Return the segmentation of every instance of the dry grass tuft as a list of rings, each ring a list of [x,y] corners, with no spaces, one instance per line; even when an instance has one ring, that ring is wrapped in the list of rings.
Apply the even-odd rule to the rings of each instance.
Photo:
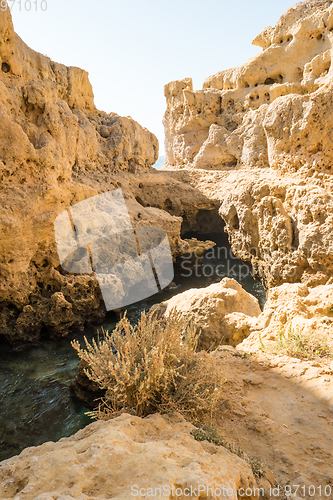
[[[165,321],[143,312],[137,326],[132,327],[126,316],[121,319],[112,333],[103,330],[103,339],[93,340],[91,346],[85,337],[86,349],[82,349],[77,341],[71,342],[80,358],[87,363],[86,375],[102,389],[106,391],[104,401],[93,414],[98,419],[109,419],[123,411],[129,411],[141,417],[158,411],[164,413],[175,411],[182,413],[186,418],[200,420],[209,416],[212,420],[222,398],[222,386],[224,382],[222,375],[206,353],[196,353],[198,335],[194,326],[174,313]]]
[[[289,356],[304,360],[314,360],[320,358],[333,359],[333,348],[325,338],[318,333],[306,334],[301,332],[297,326],[294,331],[290,325],[288,332],[286,333],[281,329],[279,333],[279,339],[276,343],[265,346],[260,337],[261,345],[261,350],[273,354],[285,354]]]

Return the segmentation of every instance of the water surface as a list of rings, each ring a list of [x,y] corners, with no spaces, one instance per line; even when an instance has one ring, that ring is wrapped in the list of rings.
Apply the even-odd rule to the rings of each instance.
[[[83,334],[70,336],[59,340],[43,340],[42,344],[17,351],[3,348],[0,353],[0,385],[1,389],[0,404],[0,461],[19,453],[26,447],[39,445],[47,441],[56,441],[63,437],[71,435],[92,421],[85,414],[88,410],[71,394],[70,383],[76,376],[79,359],[70,343],[73,338],[83,339]],[[176,267],[174,283],[173,287],[162,291],[152,297],[128,307],[128,316],[133,323],[137,321],[142,310],[147,310],[154,304],[170,298],[176,294],[191,288],[201,288],[219,281],[225,276],[235,277],[247,291],[257,297],[262,308],[265,301],[266,293],[261,283],[252,278],[243,263],[229,253],[225,260],[223,250],[219,257],[215,249],[215,256],[208,252],[199,266],[195,269],[183,260]],[[103,324],[104,328],[111,330],[116,326],[114,313],[109,313]],[[218,247],[230,249],[225,235],[209,236],[217,241]],[[85,334],[90,340],[97,335],[98,327],[86,329]]]

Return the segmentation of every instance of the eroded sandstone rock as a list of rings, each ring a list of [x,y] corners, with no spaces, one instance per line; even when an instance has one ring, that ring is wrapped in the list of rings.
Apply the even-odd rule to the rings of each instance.
[[[101,421],[91,424],[70,438],[63,438],[57,443],[49,442],[35,448],[28,448],[19,455],[0,464],[0,497],[19,500],[54,500],[54,498],[93,500],[100,498],[110,498],[127,500],[141,489],[146,491],[147,496],[154,496],[155,488],[169,487],[171,492],[163,497],[173,499],[172,487],[188,492],[187,488],[196,488],[200,485],[229,488],[230,500],[237,500],[240,488],[252,490],[254,494],[244,497],[250,500],[258,498],[258,488],[250,466],[243,460],[223,447],[195,440],[190,433],[193,426],[177,415],[168,420],[159,415],[152,415],[144,419],[125,414],[113,420],[105,422]],[[198,494],[190,496],[199,498]]]
[[[11,341],[36,339],[47,330],[49,336],[63,336],[71,329],[83,328],[85,322],[100,320],[105,313],[102,298],[94,275],[69,275],[61,271],[55,243],[53,224],[58,214],[70,206],[86,198],[117,187],[110,182],[110,175],[115,172],[149,171],[158,156],[158,142],[154,135],[130,118],[123,118],[113,113],[107,114],[95,108],[92,89],[86,72],[78,68],[63,66],[28,48],[14,32],[9,8],[0,12],[0,197],[1,204],[0,223],[0,314],[1,334]],[[161,226],[171,224],[166,215],[157,217]],[[95,184],[89,182],[89,172],[94,172]],[[150,225],[156,217],[151,214]]]
[[[182,252],[180,235],[183,215],[186,209],[189,222],[194,221],[199,209],[216,210],[215,203],[199,194],[195,194],[192,186],[155,171],[151,168],[158,156],[158,142],[154,135],[130,118],[97,110],[94,104],[93,93],[87,73],[80,69],[56,63],[27,47],[14,31],[9,9],[0,11],[0,281],[0,335],[12,342],[37,340],[41,335],[54,337],[66,335],[71,330],[82,330],[85,324],[102,320],[106,312],[95,274],[83,275],[68,274],[61,269],[55,242],[54,221],[59,214],[71,206],[92,196],[118,188],[122,189],[130,216],[135,225],[156,225],[167,231],[174,258]]]
[[[165,86],[167,108],[164,120],[166,133],[166,164],[176,168],[195,168],[222,169],[228,167],[255,166],[283,168],[287,171],[310,168],[329,170],[333,152],[329,137],[331,115],[329,111],[332,77],[331,68],[332,48],[333,6],[330,0],[311,2],[307,1],[296,4],[285,13],[274,28],[268,27],[252,42],[265,50],[250,59],[242,66],[221,72],[206,79],[202,90],[194,91],[191,78],[173,82]]]
[[[238,347],[247,351],[254,351],[262,348],[262,342],[266,347],[272,342],[279,341],[281,334],[286,341],[290,332],[302,336],[315,335],[320,337],[333,346],[333,285],[325,285],[309,288],[303,284],[284,284],[279,287],[273,288],[268,292],[268,298],[263,312],[257,319],[257,323],[252,332]]]
[[[270,288],[286,282],[303,282],[311,286],[328,283],[333,274],[332,236],[333,232],[332,203],[333,181],[331,171],[333,162],[331,105],[333,94],[331,61],[333,36],[333,3],[329,0],[302,2],[294,5],[283,15],[274,28],[266,28],[253,42],[264,50],[239,67],[224,71],[206,79],[202,90],[194,91],[191,79],[172,82],[164,86],[167,105],[164,121],[166,136],[166,163],[169,169],[184,169],[192,179],[192,185],[220,204],[219,213],[225,222],[234,253],[241,259],[252,263],[256,275]]]
[[[195,289],[191,289],[177,295],[167,301],[162,303],[157,306],[153,306],[152,311],[159,317],[163,317],[167,318],[173,310],[180,313],[181,316],[193,322],[200,334],[198,347],[201,349],[209,349],[214,346],[222,344],[227,344],[235,346],[248,336],[254,324],[255,320],[260,314],[260,309],[258,301],[255,297],[246,292],[236,280],[229,278],[224,278],[220,282],[204,288]]]

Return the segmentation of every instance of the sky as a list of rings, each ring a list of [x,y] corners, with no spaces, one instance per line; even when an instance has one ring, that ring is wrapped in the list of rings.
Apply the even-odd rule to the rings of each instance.
[[[268,25],[274,25],[280,17],[293,3],[289,0],[272,1],[262,0],[227,1],[223,0],[93,0],[20,0],[10,0],[15,31],[30,47],[63,64],[80,67],[88,71],[93,88],[96,107],[107,112],[115,112],[123,116],[130,116],[156,135],[160,144],[160,155],[164,155],[164,134],[162,120],[165,110],[164,85],[170,81],[192,77],[195,91],[201,89],[205,78],[218,72],[241,64],[263,49],[251,45],[252,40]]]

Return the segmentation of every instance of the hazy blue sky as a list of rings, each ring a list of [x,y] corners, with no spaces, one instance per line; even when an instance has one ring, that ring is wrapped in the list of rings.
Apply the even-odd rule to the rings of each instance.
[[[200,89],[205,78],[219,71],[239,65],[262,49],[251,45],[252,39],[268,25],[274,25],[280,16],[293,3],[289,0],[272,1],[262,0],[227,1],[223,0],[199,1],[195,0],[93,0],[47,0],[47,10],[41,13],[39,0],[37,13],[34,2],[30,12],[24,11],[25,0],[21,0],[21,12],[17,2],[13,5],[12,12],[15,30],[28,45],[58,62],[83,68],[89,72],[97,107],[108,112],[112,111],[125,116],[130,116],[157,135],[160,142],[160,155],[164,149],[163,143],[164,139],[162,120],[165,108],[163,86],[170,81],[192,76],[195,89]]]

